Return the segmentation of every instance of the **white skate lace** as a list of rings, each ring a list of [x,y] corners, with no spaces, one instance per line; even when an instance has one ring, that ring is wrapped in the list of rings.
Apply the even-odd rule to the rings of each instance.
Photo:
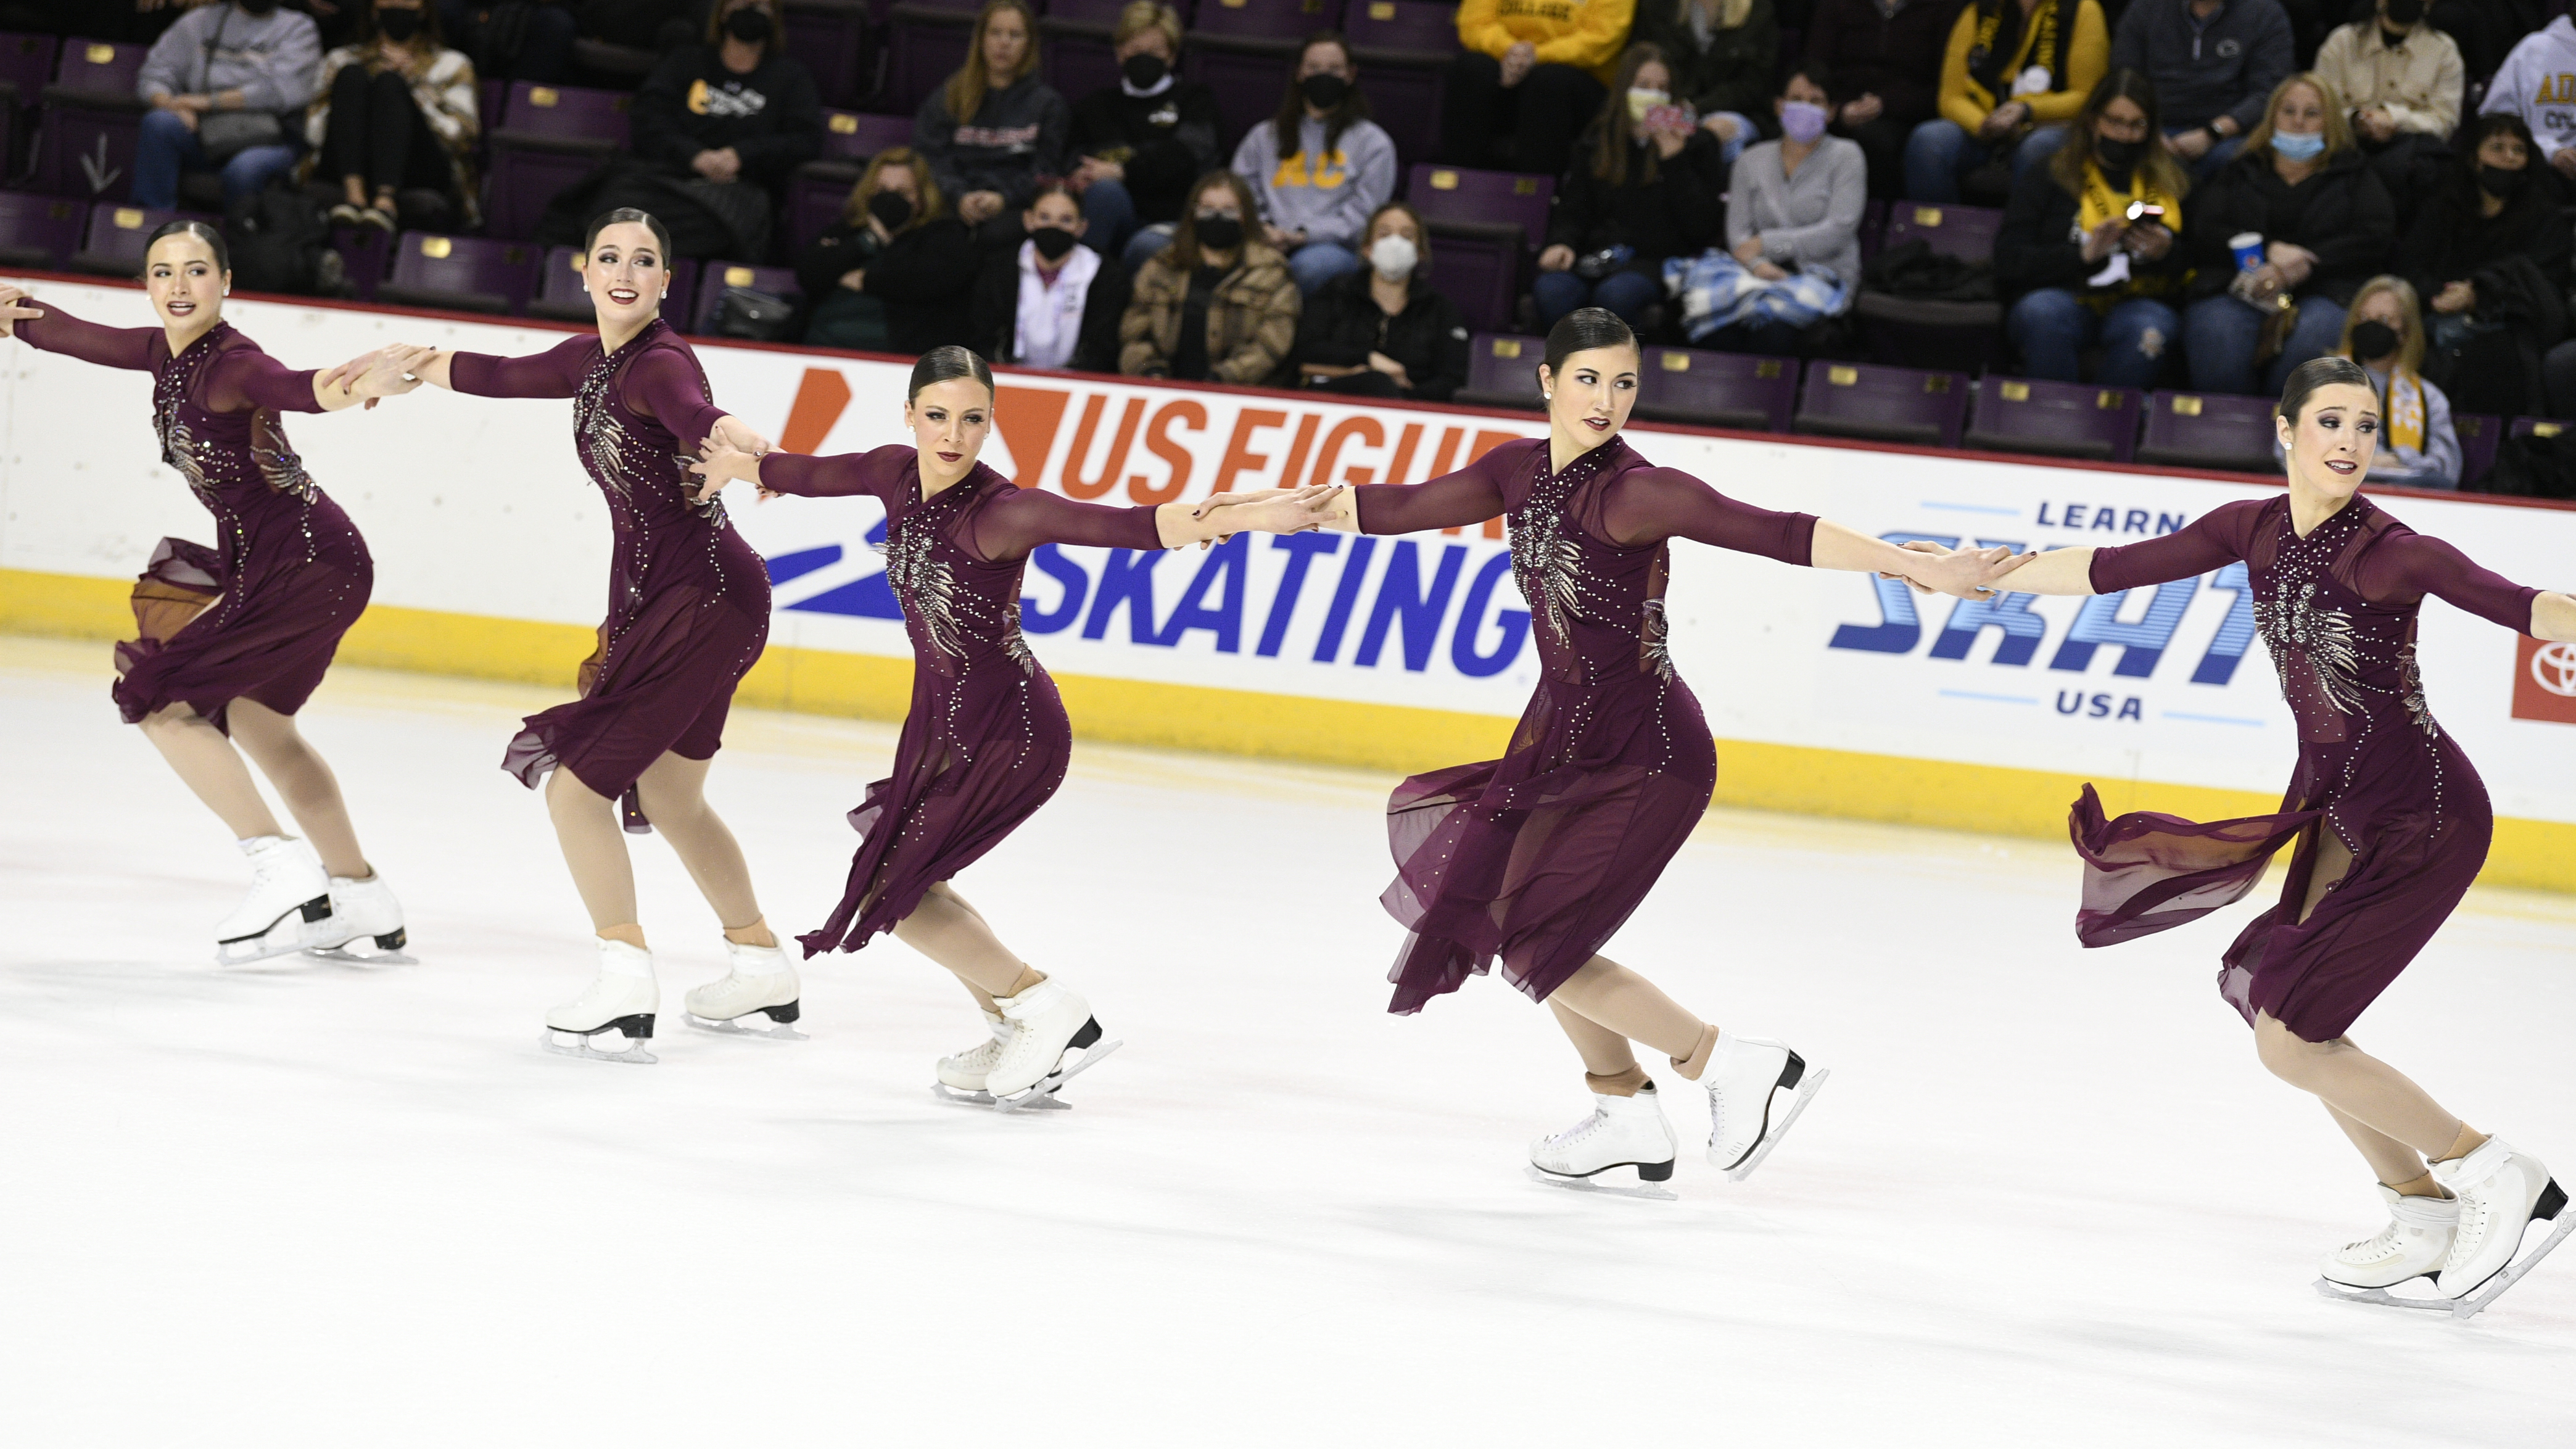
[[[2349,1261],[2359,1262],[2393,1255],[2401,1251],[2400,1239],[2405,1225],[2393,1220],[2374,1237],[2349,1243],[2342,1249],[2339,1256]]]
[[[1578,1143],[1607,1121],[1607,1114],[1597,1108],[1592,1115],[1548,1138],[1549,1147],[1565,1147]]]

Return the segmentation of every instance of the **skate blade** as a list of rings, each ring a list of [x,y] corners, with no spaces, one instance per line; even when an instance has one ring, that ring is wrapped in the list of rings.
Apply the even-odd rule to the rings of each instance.
[[[622,1052],[604,1052],[590,1045],[590,1038],[548,1029],[540,1041],[548,1053],[562,1056],[627,1064],[655,1064],[658,1060],[643,1043],[650,1039],[630,1039],[634,1044]],[[565,1045],[558,1039],[564,1036],[573,1036],[575,1044]]]
[[[2576,1234],[2576,1213],[2561,1211],[2554,1227],[2538,1246],[2509,1263],[2476,1289],[2458,1299],[2443,1301],[2457,1319],[2466,1320],[2483,1310],[2572,1234]]]
[[[931,1089],[936,1100],[949,1105],[990,1110],[997,1105],[991,1094],[980,1091],[963,1091],[949,1087],[945,1084],[934,1082]],[[1039,1111],[1071,1111],[1071,1104],[1049,1095],[1025,1104],[1020,1110]]]
[[[1041,1101],[1053,1101],[1066,1083],[1122,1046],[1123,1039],[1095,1043],[1092,1047],[1084,1049],[1082,1057],[1068,1068],[1060,1058],[1056,1069],[1028,1091],[1009,1098],[994,1098],[995,1110],[1006,1113],[1026,1109]]]
[[[1526,1175],[1534,1182],[1575,1192],[1619,1196],[1650,1201],[1679,1201],[1677,1193],[1660,1185],[1639,1180],[1634,1186],[1600,1182],[1596,1178],[1566,1176],[1549,1173],[1533,1165],[1525,1167]],[[1604,1172],[1617,1170],[1605,1167]]]
[[[746,1013],[744,1018],[721,1020],[705,1018],[684,1010],[684,1019],[689,1026],[712,1034],[786,1041],[801,1041],[811,1039],[791,1023],[771,1021],[766,1027],[754,1027],[741,1024],[745,1019],[756,1016],[768,1021],[764,1010]]]
[[[2431,1296],[2399,1295],[2386,1288],[2363,1288],[2339,1284],[2319,1276],[2312,1285],[2320,1296],[2333,1301],[2356,1303],[2395,1308],[2455,1312],[2459,1305],[2452,1300]]]
[[[342,964],[369,966],[412,965],[420,964],[417,958],[401,950],[381,951],[370,954],[362,954],[348,950],[345,943],[339,946],[306,948],[304,954],[312,959]]]
[[[215,963],[220,967],[237,967],[304,953],[310,949],[300,921],[290,916],[287,920],[271,927],[269,931],[259,936],[242,938],[229,942],[218,942]]]
[[[1811,1066],[1804,1075],[1788,1112],[1766,1132],[1764,1139],[1744,1162],[1726,1172],[1729,1182],[1740,1182],[1749,1177],[1767,1158],[1802,1114],[1830,1075],[1830,1069],[1818,1069]]]

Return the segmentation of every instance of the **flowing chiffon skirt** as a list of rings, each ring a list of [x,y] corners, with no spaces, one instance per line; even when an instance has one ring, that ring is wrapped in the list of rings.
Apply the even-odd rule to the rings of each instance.
[[[247,577],[232,575],[218,550],[181,539],[162,539],[130,594],[138,637],[116,645],[114,699],[125,722],[134,724],[173,704],[183,704],[228,734],[228,703],[245,697],[284,715],[297,714],[323,679],[343,635],[363,613],[372,592],[372,565],[364,546],[336,505],[318,496],[310,507],[312,535],[323,544],[308,560]]]
[[[580,669],[581,698],[526,718],[505,752],[503,768],[534,789],[548,770],[564,767],[593,792],[614,800],[628,794],[641,774],[667,751],[692,760],[709,759],[718,751],[734,688],[761,656],[769,628],[767,613],[749,614],[730,598],[697,586],[666,589],[648,598],[636,618],[611,640],[603,624],[601,646]],[[641,826],[629,801],[629,829]]]

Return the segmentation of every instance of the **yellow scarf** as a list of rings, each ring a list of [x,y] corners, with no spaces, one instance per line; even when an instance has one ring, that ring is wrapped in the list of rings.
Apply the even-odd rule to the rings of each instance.
[[[2105,180],[2098,164],[2087,164],[2073,239],[2079,243],[2104,221],[2124,219],[2131,203],[2142,202],[2163,207],[2162,224],[2176,234],[2176,247],[2184,220],[2178,198],[2154,188],[2143,165],[2133,169],[2128,191],[2116,193]],[[2121,298],[2156,295],[2172,290],[2188,279],[2166,273],[2134,274],[2129,281],[2084,298],[2090,304],[2105,308]]]
[[[2424,446],[2427,408],[2422,382],[2419,376],[2400,369],[2393,368],[2385,385],[2384,419],[2385,441],[2389,447],[2410,449],[2420,453]]]

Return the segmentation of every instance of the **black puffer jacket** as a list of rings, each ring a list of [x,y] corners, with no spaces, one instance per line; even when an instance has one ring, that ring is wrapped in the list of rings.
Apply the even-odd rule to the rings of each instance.
[[[1638,7],[1631,34],[1632,43],[1652,43],[1661,50],[1673,74],[1673,94],[1677,101],[1687,101],[1704,116],[1719,111],[1735,112],[1761,122],[1768,119],[1781,34],[1773,0],[1752,0],[1743,23],[1732,29],[1712,28],[1707,46],[1703,49],[1675,0],[1649,0]],[[1712,0],[1711,10],[1722,8]]]
[[[1706,131],[1698,131],[1670,161],[1654,156],[1651,147],[1636,148],[1629,154],[1625,181],[1616,184],[1595,175],[1593,165],[1597,128],[1578,143],[1573,164],[1555,194],[1546,245],[1567,245],[1582,254],[1617,245],[1630,246],[1636,253],[1631,269],[1659,272],[1663,258],[1694,254],[1720,241],[1725,217],[1723,198],[1727,185],[1722,146]]]
[[[2228,239],[2240,233],[2258,233],[2268,242],[2286,241],[2312,251],[2318,259],[2308,279],[2295,291],[2298,298],[2318,296],[2346,306],[2364,281],[2385,268],[2394,242],[2394,206],[2385,188],[2356,148],[2334,155],[2324,168],[2293,188],[2279,178],[2269,151],[2241,153],[2186,201],[2188,261],[2198,269],[2190,290],[2196,298],[2224,292],[2236,273]],[[2275,231],[2273,214],[2295,210],[2295,217],[2285,229]]]
[[[1413,386],[1406,397],[1445,402],[1466,382],[1470,362],[1469,333],[1459,307],[1417,275],[1409,281],[1406,307],[1402,313],[1389,317],[1370,293],[1371,270],[1364,267],[1330,281],[1306,299],[1290,361],[1340,367],[1365,366],[1370,352],[1380,352],[1403,366]]]
[[[967,308],[981,260],[968,229],[956,218],[943,216],[898,233],[869,260],[859,239],[871,236],[865,227],[839,223],[829,229],[799,256],[796,271],[810,305],[831,296],[844,272],[864,269],[863,295],[878,299],[885,307],[890,341],[896,350],[915,354],[943,345],[972,345]]]

